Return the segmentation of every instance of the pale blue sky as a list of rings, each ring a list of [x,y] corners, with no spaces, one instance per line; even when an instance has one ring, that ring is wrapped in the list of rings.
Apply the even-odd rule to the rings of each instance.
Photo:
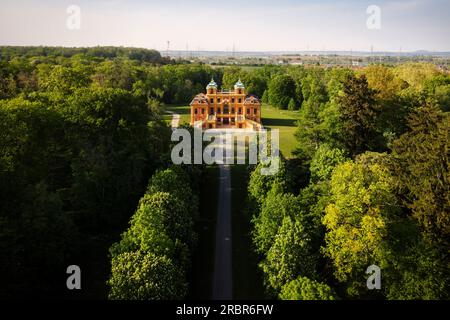
[[[224,0],[216,1],[186,0],[128,0],[59,0],[0,0],[0,45],[52,45],[75,46],[114,45],[144,47],[165,50],[169,39],[171,49],[186,50],[187,44],[189,50],[232,50],[234,44],[236,51],[347,50],[358,50],[369,51],[372,44],[375,51],[398,51],[401,47],[403,51],[427,50],[434,51],[450,51],[450,0],[343,0],[339,1],[325,0],[281,0],[277,1],[261,0]],[[81,7],[81,29],[74,31],[66,28],[67,8],[71,3]],[[381,30],[369,30],[366,26],[367,15],[366,10],[369,5],[378,5],[381,9]]]

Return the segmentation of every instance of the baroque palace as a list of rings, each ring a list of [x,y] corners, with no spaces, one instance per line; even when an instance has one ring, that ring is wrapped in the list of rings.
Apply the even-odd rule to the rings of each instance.
[[[191,125],[205,129],[216,128],[235,128],[259,130],[261,127],[261,103],[258,97],[251,95],[247,95],[243,84],[240,79],[234,86],[234,90],[218,90],[218,87],[213,78],[206,88],[206,94],[202,93],[196,95],[190,104],[191,108]]]

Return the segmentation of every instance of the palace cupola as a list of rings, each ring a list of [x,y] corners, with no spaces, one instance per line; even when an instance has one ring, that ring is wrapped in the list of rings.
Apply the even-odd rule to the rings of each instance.
[[[213,77],[210,82],[207,86],[206,89],[207,89],[207,93],[210,94],[216,94],[217,92],[218,85],[217,84],[214,80]]]
[[[241,79],[240,79],[235,83],[234,88],[236,94],[244,94],[245,87],[243,83],[242,84]]]

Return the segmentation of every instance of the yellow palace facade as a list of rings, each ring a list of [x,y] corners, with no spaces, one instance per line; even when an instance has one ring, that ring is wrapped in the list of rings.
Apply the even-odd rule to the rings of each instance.
[[[196,126],[200,126],[204,129],[217,128],[237,128],[246,129],[251,128],[257,131],[261,126],[261,103],[258,97],[254,95],[247,95],[243,84],[240,79],[234,86],[234,90],[218,90],[218,87],[213,78],[206,88],[206,93],[201,93],[196,95],[190,104],[191,110],[191,125]]]

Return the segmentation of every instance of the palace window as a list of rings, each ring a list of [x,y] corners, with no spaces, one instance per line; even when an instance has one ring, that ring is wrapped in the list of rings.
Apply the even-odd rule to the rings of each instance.
[[[249,116],[250,113],[250,109],[247,109],[247,113]]]
[[[238,114],[242,114],[242,108],[239,108],[238,110]]]
[[[234,96],[231,100],[232,103],[235,103],[235,99]]]
[[[211,107],[210,110],[210,115],[213,115],[214,113],[214,108]]]
[[[210,100],[210,103],[213,103],[214,101],[214,99],[212,97]]]
[[[202,115],[203,114],[205,113],[205,109],[202,108],[201,111]]]
[[[198,109],[196,107],[194,110],[194,114],[198,114]]]
[[[238,103],[241,103],[242,101],[242,99],[240,97],[238,100]]]
[[[221,99],[219,97],[217,100],[217,103],[220,103]]]
[[[254,111],[254,115],[258,114],[257,113],[257,108],[255,108]]]
[[[234,114],[235,112],[235,110],[232,106],[231,111],[231,113]]]

